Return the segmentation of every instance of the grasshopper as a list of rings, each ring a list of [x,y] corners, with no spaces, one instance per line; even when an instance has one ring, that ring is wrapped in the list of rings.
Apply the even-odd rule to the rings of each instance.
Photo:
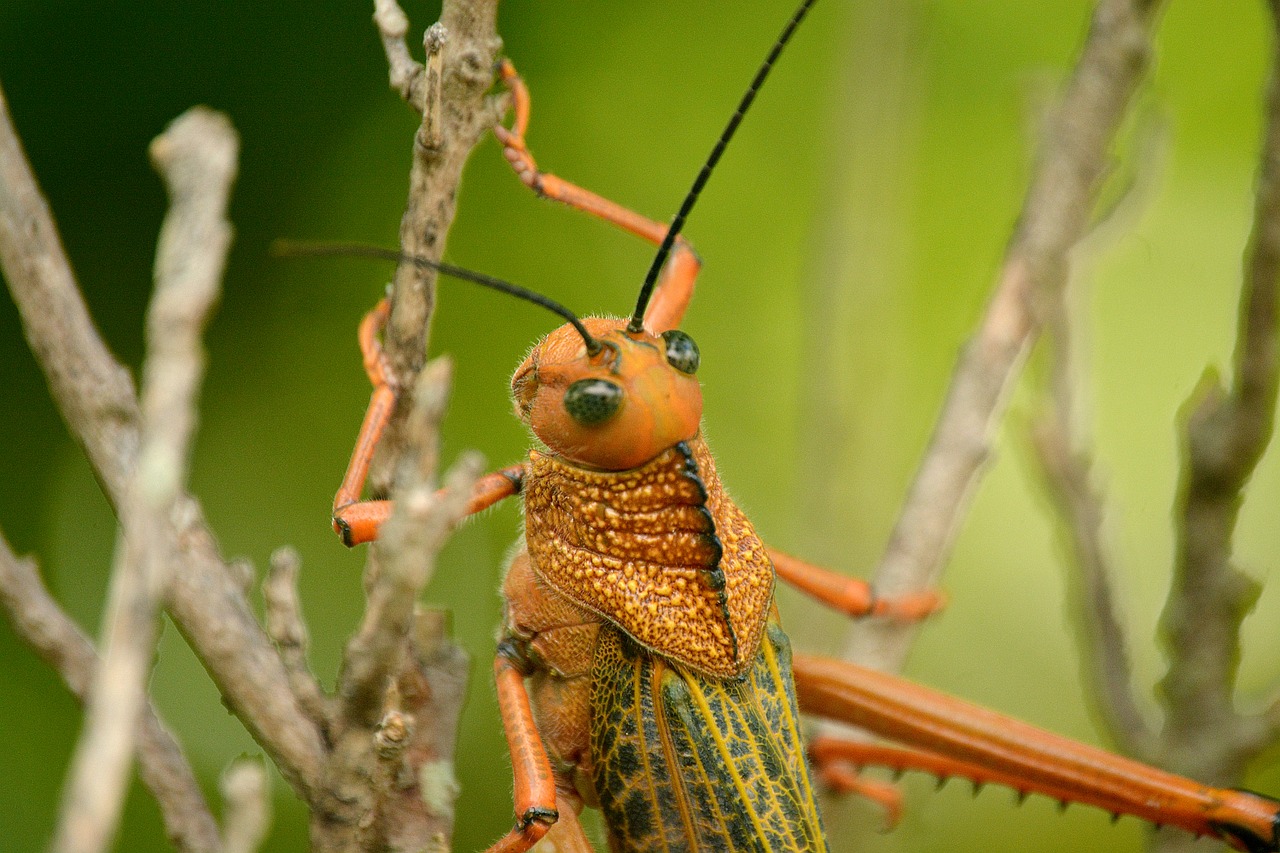
[[[530,114],[529,92],[509,61],[499,73],[513,98],[514,122],[494,129],[515,172],[535,193],[581,209],[660,246],[630,318],[580,318],[552,301],[499,282],[497,287],[550,308],[568,321],[539,342],[516,370],[511,385],[516,412],[542,445],[523,461],[479,479],[468,506],[475,513],[519,493],[525,506],[525,530],[502,584],[506,609],[493,670],[515,778],[515,826],[490,851],[526,851],[546,837],[560,850],[592,850],[577,816],[586,805],[602,809],[611,850],[823,851],[828,849],[809,765],[874,764],[1002,784],[1220,837],[1242,850],[1278,850],[1280,803],[1253,793],[1216,789],[1059,737],[902,680],[838,661],[792,653],[772,599],[777,578],[852,616],[922,619],[941,604],[932,591],[895,599],[878,598],[868,586],[768,547],[724,489],[701,431],[702,397],[696,374],[702,357],[692,338],[678,327],[693,294],[700,261],[680,232],[693,203],[782,47],[813,3],[806,0],[786,26],[671,226],[652,221],[539,168],[525,143]],[[385,299],[363,320],[359,337],[374,392],[351,462],[334,502],[333,525],[348,546],[372,540],[393,509],[387,500],[360,501],[372,453],[396,403],[377,338],[389,311]],[[894,748],[824,737],[807,750],[800,729],[801,712],[860,725],[907,746]],[[411,258],[452,275],[495,287],[490,278]]]

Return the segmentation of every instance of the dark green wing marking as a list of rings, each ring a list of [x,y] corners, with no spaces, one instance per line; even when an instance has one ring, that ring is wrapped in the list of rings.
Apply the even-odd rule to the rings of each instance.
[[[775,623],[771,623],[751,669],[739,678],[720,680],[695,673],[643,649],[614,627],[602,626],[592,674],[592,743],[596,786],[615,853],[663,851],[728,851],[732,852],[827,851],[805,759],[792,683],[789,640]]]

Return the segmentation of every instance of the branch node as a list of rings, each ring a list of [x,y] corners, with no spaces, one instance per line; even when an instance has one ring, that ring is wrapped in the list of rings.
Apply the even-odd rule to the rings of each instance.
[[[375,732],[375,747],[380,758],[385,761],[395,761],[403,754],[411,735],[413,717],[396,709],[388,712],[379,723]]]

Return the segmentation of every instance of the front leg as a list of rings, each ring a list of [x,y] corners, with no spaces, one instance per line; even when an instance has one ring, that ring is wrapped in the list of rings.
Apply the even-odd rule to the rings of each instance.
[[[765,546],[777,576],[788,584],[828,607],[855,618],[874,616],[910,621],[922,619],[942,608],[945,600],[940,592],[929,590],[898,597],[877,596],[866,580],[847,576],[801,560],[771,547]],[[895,785],[863,777],[857,770],[865,764],[879,764],[873,761],[860,761],[859,757],[839,749],[810,748],[809,755],[817,776],[832,789],[843,794],[852,794],[874,802],[882,809],[887,827],[896,826],[901,814],[901,794]]]
[[[551,773],[558,820],[548,828],[539,849],[548,848],[559,853],[594,853],[577,818],[586,799],[595,804],[590,753],[590,669],[599,619],[546,587],[535,576],[526,551],[519,550],[509,566],[503,584],[505,610],[500,649],[521,674],[517,680],[510,671],[500,675],[499,691],[505,728],[508,715],[506,693],[513,706],[522,701],[530,713],[507,731],[516,783],[516,812],[519,820],[531,800],[521,796],[528,743],[535,739]],[[532,833],[519,826],[501,842],[513,844]]]
[[[384,297],[366,316],[360,324],[358,336],[364,367],[374,389],[344,477],[333,501],[332,526],[348,547],[376,540],[381,525],[392,515],[393,503],[386,500],[361,500],[372,458],[395,408],[399,392],[392,383],[379,338],[388,316],[389,304]],[[514,465],[485,475],[476,482],[467,509],[468,515],[479,512],[520,491],[525,471],[523,465]]]
[[[771,547],[766,547],[777,576],[787,583],[827,606],[853,617],[877,616],[909,621],[922,619],[942,608],[946,600],[938,591],[928,590],[901,596],[889,597],[877,596],[865,580],[849,577],[798,559]]]

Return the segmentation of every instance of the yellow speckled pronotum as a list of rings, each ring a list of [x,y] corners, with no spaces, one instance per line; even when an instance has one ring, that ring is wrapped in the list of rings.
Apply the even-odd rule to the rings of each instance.
[[[509,62],[500,71],[513,97],[515,122],[495,129],[509,162],[528,187],[661,245],[631,318],[582,320],[549,300],[487,277],[417,259],[410,260],[539,302],[570,320],[536,345],[511,380],[516,411],[546,449],[478,481],[470,506],[475,512],[519,492],[525,506],[525,534],[503,581],[506,610],[495,665],[499,700],[515,775],[516,825],[491,850],[525,851],[546,836],[559,852],[592,850],[577,817],[585,806],[602,809],[612,851],[826,851],[809,762],[827,783],[892,801],[893,793],[860,780],[848,767],[875,764],[998,783],[1223,838],[1243,850],[1277,850],[1277,802],[1258,795],[1210,788],[1067,740],[892,677],[836,661],[792,654],[772,601],[775,576],[849,615],[922,618],[940,603],[933,592],[892,600],[874,597],[866,585],[769,549],[723,488],[700,430],[699,348],[678,326],[692,295],[700,261],[679,233],[688,212],[769,67],[813,0],[794,14],[670,227],[645,218],[538,169],[526,145],[529,93]],[[360,501],[370,458],[395,404],[378,341],[387,310],[384,301],[361,324],[360,340],[375,392],[334,508],[333,524],[348,544],[371,541],[392,509],[387,501]],[[821,739],[806,750],[800,732],[800,712],[859,724],[906,747]]]

